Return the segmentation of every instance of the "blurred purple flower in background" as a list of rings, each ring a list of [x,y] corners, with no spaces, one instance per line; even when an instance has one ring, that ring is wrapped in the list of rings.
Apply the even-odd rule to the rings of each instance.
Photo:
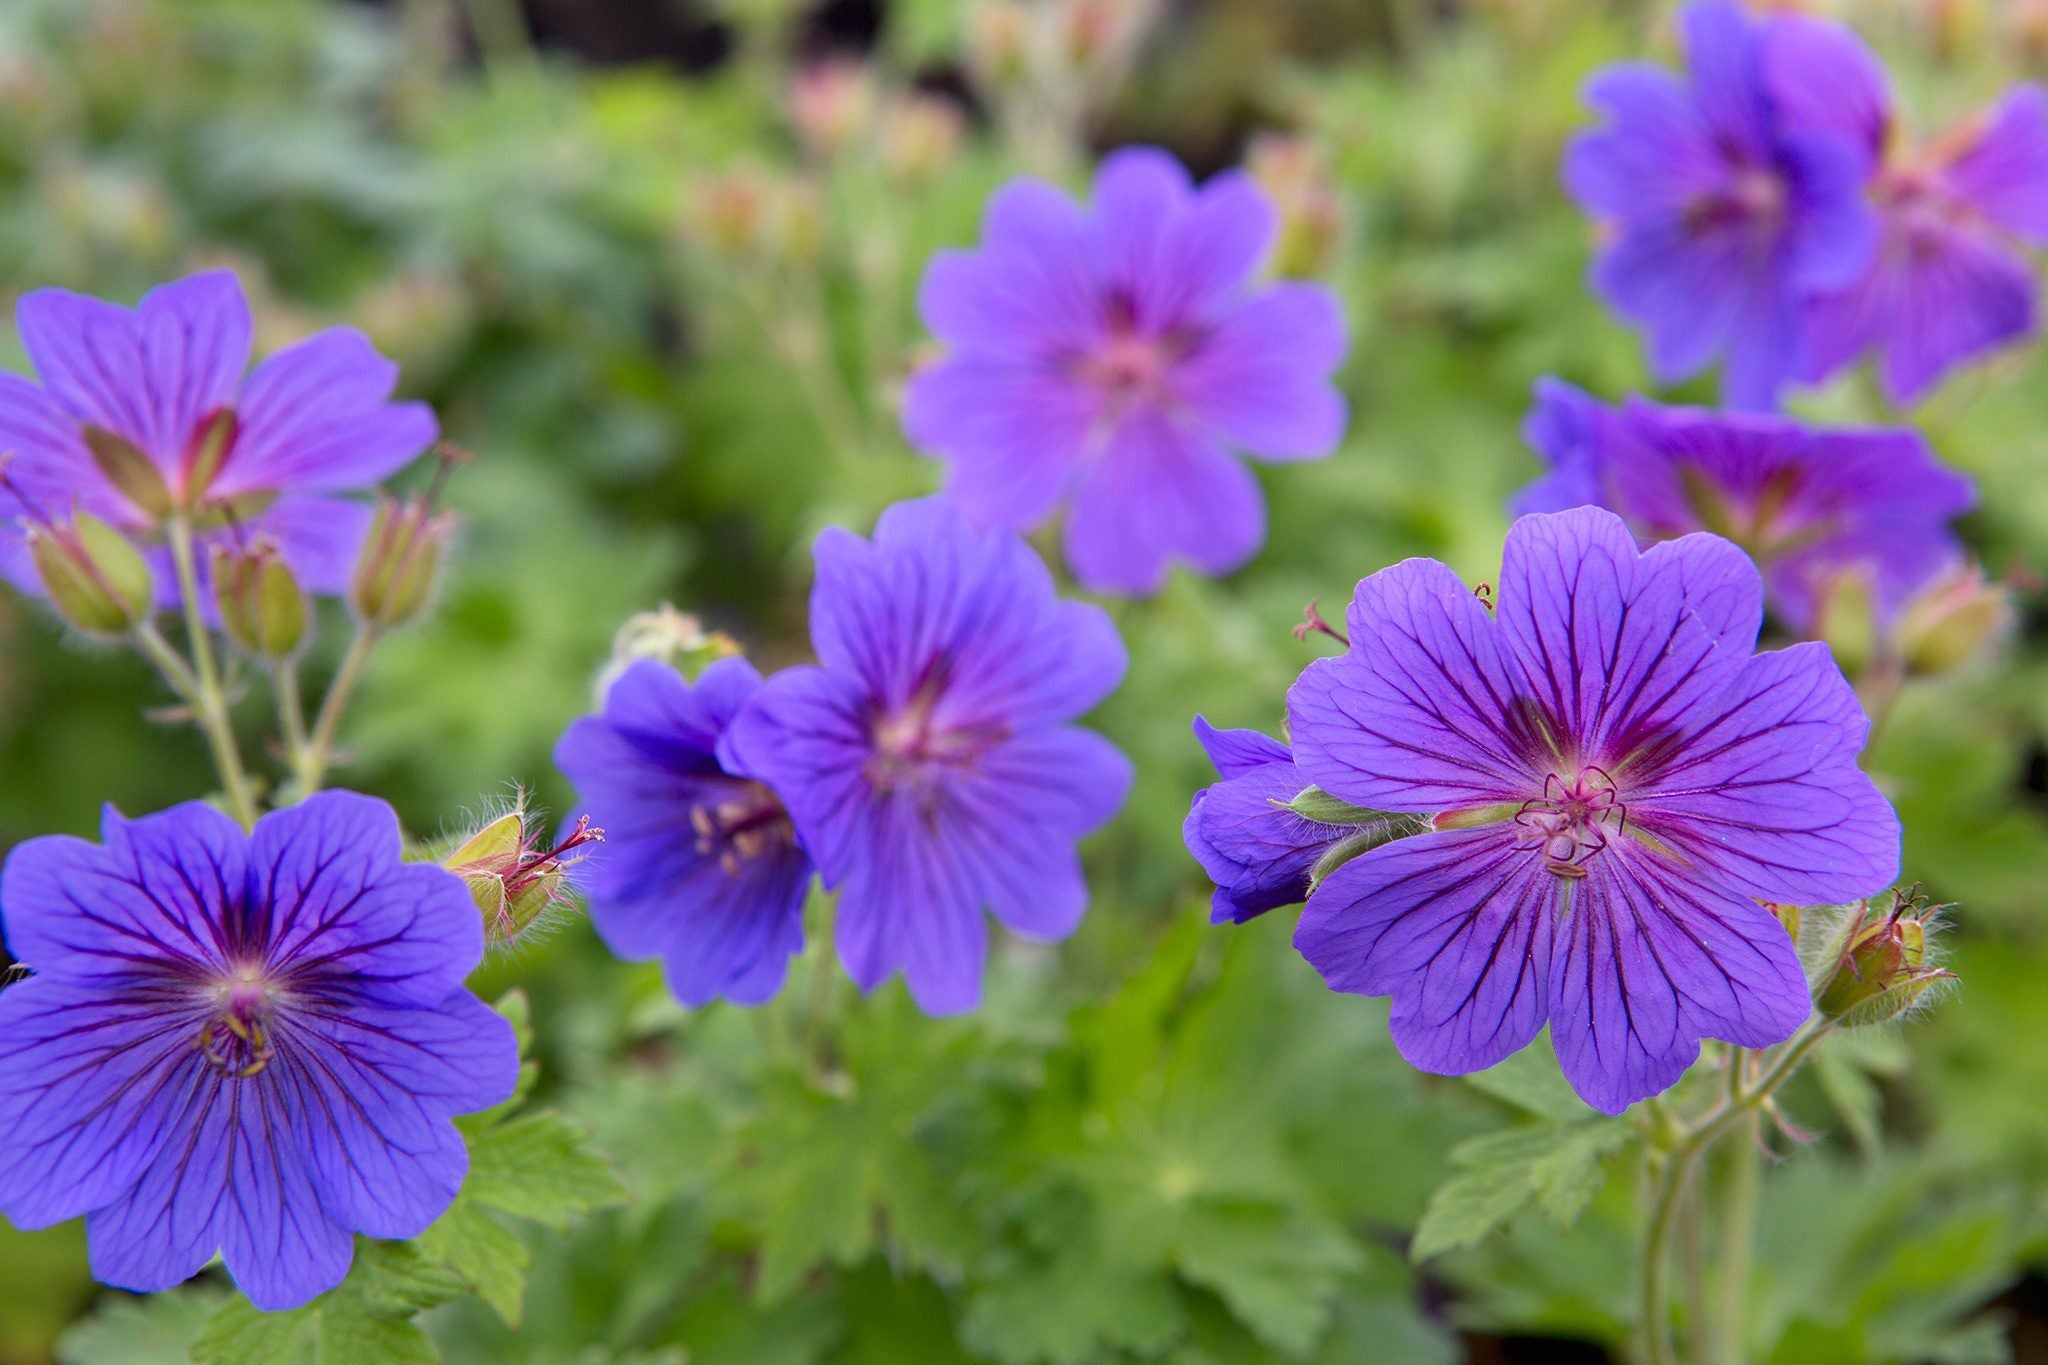
[[[1080,583],[1100,591],[1139,594],[1157,591],[1175,560],[1214,575],[1241,566],[1264,540],[1263,495],[1233,449],[1276,461],[1326,456],[1343,436],[1346,404],[1329,380],[1346,347],[1338,302],[1328,289],[1294,282],[1255,286],[1252,277],[1275,236],[1275,213],[1263,192],[1242,172],[1225,173],[1196,188],[1172,156],[1132,147],[1103,161],[1088,209],[1043,181],[1015,181],[991,200],[977,250],[940,252],[926,272],[919,301],[926,323],[949,350],[911,380],[903,418],[911,442],[948,464],[948,490],[976,526],[1029,530],[1065,506],[1065,555]]]
[[[1768,59],[1771,85],[1788,122],[1853,138],[1878,167],[1868,189],[1882,222],[1881,245],[1856,281],[1811,303],[1804,380],[1820,380],[1872,350],[1879,354],[1886,394],[1899,405],[1916,401],[1954,367],[2036,330],[2039,287],[2034,267],[2018,247],[2048,243],[2048,92],[2034,85],[2013,89],[1991,109],[1915,147],[1900,126],[1882,66],[1854,34],[1838,22],[1787,14],[1773,20]]]
[[[1636,397],[1619,407],[1605,405],[1566,383],[1540,380],[1524,436],[1554,469],[1517,498],[1517,513],[1553,512],[1591,503],[1619,513],[1644,540],[1663,540],[1703,530],[1731,539],[1752,555],[1763,572],[1774,612],[1796,630],[1812,629],[1829,586],[1843,573],[1866,574],[1881,618],[1889,619],[1914,593],[1963,561],[1963,547],[1949,524],[1975,502],[1970,480],[1941,466],[1923,436],[1907,428],[1814,428],[1788,418],[1661,406]]]
[[[62,525],[77,511],[89,512],[150,545],[162,520],[184,514],[206,542],[238,535],[271,538],[301,585],[315,593],[342,592],[371,515],[367,505],[333,494],[369,488],[416,457],[438,435],[434,415],[424,404],[389,402],[398,369],[353,328],[331,328],[279,351],[250,371],[251,318],[240,284],[230,271],[211,271],[151,290],[133,310],[60,289],[37,289],[21,297],[16,324],[40,383],[0,373],[0,450],[11,452],[6,492],[0,494],[0,570],[25,591],[42,591],[19,532],[21,520]],[[153,545],[159,601],[178,602],[177,580],[160,545]]]
[[[1776,20],[1753,16],[1732,0],[1697,0],[1680,11],[1687,69],[1685,79],[1654,65],[1624,62],[1596,74],[1586,94],[1608,121],[1574,137],[1562,171],[1567,190],[1611,235],[1593,267],[1592,284],[1609,305],[1647,334],[1653,372],[1660,383],[1678,382],[1721,358],[1723,401],[1739,407],[1769,408],[1801,370],[1806,306],[1814,296],[1850,285],[1862,275],[1876,245],[1878,227],[1863,190],[1874,160],[1874,150],[1841,130],[1792,119],[1768,81],[1766,53]]]
[[[1899,870],[1899,822],[1856,760],[1870,723],[1822,644],[1755,655],[1762,587],[1746,556],[1715,536],[1691,536],[1639,553],[1627,527],[1609,511],[1584,509],[1522,518],[1508,534],[1496,616],[1441,562],[1411,559],[1361,581],[1350,611],[1350,652],[1311,664],[1290,692],[1291,732],[1301,773],[1330,794],[1365,807],[1433,816],[1433,830],[1368,851],[1328,873],[1310,896],[1294,942],[1335,990],[1394,997],[1389,1027],[1402,1054],[1421,1069],[1456,1075],[1488,1067],[1530,1042],[1547,1021],[1566,1077],[1587,1102],[1609,1114],[1668,1087],[1695,1061],[1702,1037],[1762,1048],[1786,1040],[1809,1015],[1808,983],[1786,928],[1759,901],[1836,905],[1882,890]]]
[[[66,836],[32,839],[12,852],[0,891],[7,947],[37,973],[0,994],[0,1210],[19,1227],[38,1228],[84,1214],[96,1278],[138,1292],[167,1290],[195,1274],[218,1252],[250,1302],[265,1311],[293,1307],[340,1283],[352,1262],[354,1233],[394,1240],[418,1235],[449,1207],[467,1171],[467,1149],[449,1118],[509,1099],[520,1066],[512,1028],[463,987],[483,948],[482,920],[463,881],[434,865],[403,863],[398,823],[389,806],[352,793],[328,792],[264,818],[248,836],[227,816],[198,802],[130,822],[109,810],[100,846]]]
[[[820,665],[787,669],[768,680],[728,729],[720,753],[727,770],[752,773],[780,795],[828,887],[839,889],[835,945],[855,981],[868,990],[900,968],[917,1003],[931,1014],[968,1010],[978,1004],[987,946],[984,907],[1022,937],[1053,941],[1073,931],[1085,910],[1087,891],[1075,843],[1118,810],[1132,781],[1129,762],[1101,736],[1068,723],[1112,692],[1127,664],[1115,627],[1097,607],[1058,599],[1048,569],[1018,537],[1003,531],[976,533],[946,499],[901,503],[883,512],[871,542],[832,528],[818,538],[810,626]]]
[[[667,663],[644,659],[631,665],[608,689],[601,713],[572,722],[555,749],[555,763],[577,788],[584,810],[606,830],[606,843],[588,855],[575,878],[589,897],[593,923],[611,950],[630,960],[662,959],[670,987],[681,1002],[694,1008],[722,995],[744,1004],[760,1004],[780,990],[790,958],[803,947],[803,904],[813,870],[778,796],[718,754],[720,738],[762,681],[742,658],[711,662],[693,686]]]
[[[1356,832],[1353,828],[1310,820],[1285,807],[1311,784],[1299,774],[1288,746],[1255,730],[1217,730],[1199,715],[1194,722],[1195,732],[1222,780],[1195,794],[1183,831],[1185,844],[1217,886],[1212,901],[1212,922],[1245,922],[1278,907],[1302,901],[1309,892],[1312,871],[1325,854]]]

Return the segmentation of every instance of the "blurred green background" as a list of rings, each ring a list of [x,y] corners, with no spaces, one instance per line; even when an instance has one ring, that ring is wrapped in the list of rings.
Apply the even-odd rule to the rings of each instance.
[[[1343,602],[1356,578],[1409,554],[1443,557],[1474,581],[1495,575],[1508,495],[1538,470],[1517,436],[1532,379],[1554,372],[1612,398],[1646,383],[1637,345],[1582,288],[1591,231],[1556,188],[1561,140],[1586,120],[1577,89],[1599,63],[1672,48],[1662,8],[1629,0],[1049,0],[1025,5],[763,0],[0,0],[0,293],[53,283],[125,300],[201,265],[233,265],[256,299],[260,352],[334,321],[363,326],[476,460],[451,492],[466,525],[435,617],[383,649],[361,697],[340,782],[392,798],[416,834],[448,832],[522,783],[563,807],[547,758],[630,614],[670,602],[737,636],[765,668],[802,657],[811,535],[937,485],[896,434],[894,399],[920,345],[913,290],[930,250],[972,240],[987,191],[1026,169],[1079,184],[1093,155],[1127,140],[1168,145],[1202,173],[1248,158],[1291,214],[1283,264],[1340,288],[1353,325],[1351,436],[1328,462],[1269,470],[1270,544],[1227,582],[1179,577],[1154,601],[1110,603],[1131,648],[1130,679],[1096,720],[1138,763],[1130,807],[1089,849],[1095,900],[1081,934],[1056,952],[1001,945],[982,1015],[923,1022],[894,988],[838,1009],[842,1091],[799,1085],[775,1060],[790,1009],[678,1011],[652,969],[615,963],[578,921],[490,966],[480,990],[529,990],[550,1101],[590,1126],[637,1191],[633,1206],[539,1240],[525,1323],[514,1334],[473,1303],[440,1310],[429,1326],[451,1361],[929,1362],[1602,1360],[1623,1341],[1636,1174],[1625,1160],[1569,1235],[1532,1213],[1487,1248],[1410,1266],[1403,1247],[1455,1139],[1512,1121],[1513,1110],[1464,1084],[1413,1075],[1391,1051],[1379,1003],[1330,996],[1287,946],[1289,911],[1233,931],[1205,927],[1206,889],[1178,837],[1189,794],[1211,779],[1187,720],[1273,727],[1308,647],[1288,634],[1306,601]],[[2048,653],[2035,600],[2001,656],[1909,690],[1869,761],[1905,817],[1908,875],[1958,906],[1949,943],[1961,991],[1906,1030],[1833,1048],[1791,1101],[1819,1141],[1771,1173],[1751,1357],[1777,1363],[2048,1360],[2048,856]],[[0,842],[92,828],[103,801],[135,814],[205,793],[211,779],[196,735],[138,719],[163,701],[136,660],[68,641],[37,605],[0,600]],[[1990,568],[2048,565],[2048,365],[2028,346],[1958,378],[1911,416],[1984,491],[1965,533]],[[0,1226],[0,1362],[179,1360],[203,1297],[135,1314],[93,1289],[76,1225],[28,1236]],[[1905,105],[1937,125],[2048,69],[2048,5],[1986,0],[1861,0],[1852,18],[1889,59]],[[1854,377],[1797,405],[1830,420],[1878,417],[1868,385]]]

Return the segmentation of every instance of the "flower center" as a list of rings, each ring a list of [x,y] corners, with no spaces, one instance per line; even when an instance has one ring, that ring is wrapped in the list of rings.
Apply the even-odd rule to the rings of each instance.
[[[1686,211],[1687,224],[1694,234],[1746,228],[1764,237],[1773,234],[1784,218],[1789,198],[1784,178],[1774,169],[1743,164],[1725,185],[1694,200]]]
[[[870,730],[871,750],[865,773],[877,789],[887,791],[909,787],[928,788],[947,771],[968,770],[987,749],[1004,737],[1000,729],[942,724],[937,716],[938,689],[926,688],[899,709],[878,716]]]
[[[1543,795],[1524,802],[1515,816],[1519,846],[1541,851],[1550,872],[1562,878],[1585,877],[1587,861],[1608,846],[1610,834],[1618,835],[1626,829],[1626,808],[1611,777],[1602,769],[1589,765],[1569,780],[1554,772],[1546,776]]]
[[[747,781],[730,788],[724,800],[692,807],[690,817],[700,854],[716,854],[721,869],[729,876],[737,875],[746,861],[793,845],[794,832],[785,807],[770,789],[758,782]]]
[[[276,1056],[269,1027],[277,989],[258,965],[248,963],[214,984],[211,993],[214,1013],[199,1029],[192,1043],[218,1072],[235,1079],[248,1079],[261,1073]]]

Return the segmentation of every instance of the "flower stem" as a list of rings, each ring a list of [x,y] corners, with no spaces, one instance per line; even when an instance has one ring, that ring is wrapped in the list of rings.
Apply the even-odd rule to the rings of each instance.
[[[319,790],[332,759],[334,742],[340,722],[379,636],[373,625],[363,621],[358,627],[317,713],[311,734],[297,750],[294,768],[301,798]]]
[[[1719,1286],[1717,1354],[1720,1365],[1745,1365],[1747,1344],[1748,1296],[1751,1279],[1761,1167],[1761,1116],[1753,1110],[1748,1113],[1744,1131],[1730,1153],[1723,1200],[1720,1282]]]
[[[1662,1167],[1653,1176],[1651,1206],[1638,1263],[1638,1300],[1645,1359],[1648,1365],[1676,1365],[1670,1330],[1668,1272],[1679,1206],[1701,1156],[1729,1131],[1746,1122],[1754,1123],[1762,1106],[1793,1075],[1832,1028],[1832,1021],[1817,1018],[1793,1038],[1754,1085],[1745,1085],[1746,1064],[1739,1062],[1731,1075],[1727,1099],[1666,1141]],[[1724,1318],[1720,1330],[1738,1352],[1747,1335],[1744,1323]],[[1754,1192],[1745,1221],[1754,1228]],[[1752,1234],[1745,1232],[1744,1266]],[[1741,1275],[1745,1294],[1748,1276],[1746,1267]],[[1745,1304],[1737,1302],[1736,1311],[1746,1312]],[[1696,1334],[1703,1324],[1692,1324]]]
[[[283,739],[289,764],[295,773],[299,770],[308,741],[296,661],[289,657],[273,661],[269,671]]]
[[[191,660],[192,693],[189,701],[196,719],[207,738],[228,805],[235,817],[246,829],[254,826],[257,812],[228,713],[226,700],[200,598],[194,539],[189,521],[182,515],[169,517],[166,526],[181,598]]]
[[[815,1080],[823,1078],[827,1071],[826,1044],[832,1004],[835,995],[837,964],[833,935],[836,901],[828,897],[824,902],[814,937],[816,958],[812,965],[807,986],[807,1000],[801,1044],[803,1054]]]

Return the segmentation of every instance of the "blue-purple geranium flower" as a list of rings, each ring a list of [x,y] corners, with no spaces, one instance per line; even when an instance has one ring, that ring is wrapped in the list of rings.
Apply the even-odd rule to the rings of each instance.
[[[1113,153],[1099,168],[1088,208],[1043,181],[1015,181],[990,201],[978,249],[939,253],[926,274],[920,298],[924,318],[948,353],[914,377],[906,397],[905,426],[912,442],[948,464],[948,489],[977,526],[1030,529],[1065,506],[1065,557],[1084,586],[1122,594],[1155,592],[1176,560],[1213,575],[1237,568],[1264,538],[1263,499],[1235,450],[1278,461],[1329,454],[1344,433],[1345,403],[1329,380],[1346,347],[1341,314],[1330,290],[1302,283],[1254,284],[1252,277],[1275,233],[1274,209],[1248,175],[1227,172],[1196,188],[1177,161],[1156,149],[1132,148]]]
[[[1245,922],[1278,907],[1301,902],[1309,892],[1312,872],[1326,854],[1359,832],[1355,827],[1306,818],[1289,807],[1311,783],[1299,773],[1288,745],[1254,730],[1217,730],[1198,715],[1193,727],[1221,780],[1196,794],[1183,827],[1184,843],[1217,886],[1212,899],[1212,922]]]
[[[1847,286],[1811,303],[1803,379],[1820,380],[1869,351],[1877,353],[1886,393],[1896,404],[1912,403],[1956,366],[2036,331],[2039,287],[2035,269],[2020,247],[2048,243],[2048,91],[2033,85],[2013,89],[1992,108],[1917,146],[1900,125],[1884,71],[1874,56],[1845,25],[1813,17],[1786,15],[1774,20],[1769,57],[1771,84],[1790,123],[1852,138],[1878,167],[1867,190],[1882,220],[1882,240],[1867,268]]]
[[[721,995],[748,1005],[772,998],[784,980],[788,960],[803,948],[803,904],[813,869],[776,794],[718,751],[720,738],[762,681],[746,660],[731,658],[710,663],[693,686],[668,664],[644,659],[628,667],[607,690],[601,714],[574,721],[557,744],[555,762],[576,786],[585,811],[606,830],[606,843],[584,859],[576,878],[589,897],[593,924],[612,950],[629,959],[661,959],[676,997],[693,1008]]]
[[[355,329],[331,328],[281,350],[249,370],[252,319],[234,274],[213,270],[150,291],[133,310],[51,287],[23,295],[17,309],[17,328],[40,382],[0,373],[0,450],[11,454],[0,499],[0,572],[27,591],[41,591],[19,533],[22,520],[60,525],[81,509],[150,545],[159,599],[168,606],[178,600],[177,580],[156,533],[174,508],[193,520],[203,542],[231,535],[270,539],[307,591],[341,593],[370,520],[366,504],[337,494],[368,488],[413,459],[437,436],[436,420],[424,404],[389,402],[398,371]]]
[[[1583,508],[1520,519],[1508,535],[1495,615],[1441,562],[1411,559],[1360,582],[1350,613],[1350,652],[1311,664],[1289,694],[1295,763],[1322,790],[1359,806],[1431,816],[1433,830],[1365,852],[1327,875],[1309,897],[1295,944],[1336,990],[1392,996],[1391,1034],[1404,1056],[1422,1069],[1455,1075],[1488,1067],[1530,1042],[1547,1021],[1566,1077],[1589,1103],[1610,1114],[1671,1085],[1695,1059],[1703,1037],[1759,1048],[1786,1040],[1809,1015],[1808,985],[1787,930],[1762,903],[1840,904],[1883,890],[1899,869],[1898,819],[1856,762],[1869,723],[1824,646],[1810,643],[1755,655],[1762,585],[1745,555],[1721,538],[1693,535],[1639,552],[1627,527],[1607,510]]]
[[[1964,550],[1949,523],[1974,504],[1971,481],[1941,466],[1923,436],[1906,428],[1814,428],[1788,418],[1661,406],[1635,397],[1620,407],[1604,405],[1569,384],[1540,380],[1524,435],[1554,470],[1519,496],[1518,512],[1551,512],[1592,503],[1620,513],[1645,540],[1668,539],[1704,529],[1736,541],[1761,565],[1774,612],[1796,630],[1812,630],[1829,587],[1843,574],[1859,574],[1869,582],[1880,617],[1889,620],[1914,593],[1961,564]]]
[[[335,791],[264,818],[251,834],[199,802],[131,822],[109,811],[100,846],[66,836],[30,840],[8,858],[0,897],[8,950],[36,973],[0,993],[0,1213],[29,1229],[85,1214],[94,1275],[109,1284],[146,1293],[168,1289],[198,1272],[216,1253],[257,1308],[288,1309],[340,1283],[351,1264],[354,1234],[403,1239],[422,1233],[450,1204],[468,1168],[465,1146],[450,1117],[508,1099],[518,1076],[517,1046],[509,1025],[463,987],[483,948],[481,918],[463,882],[437,866],[402,862],[398,821],[385,804]]]
[[[897,504],[882,514],[872,541],[832,528],[817,540],[810,629],[820,662],[771,676],[728,729],[720,753],[727,770],[752,774],[780,796],[827,885],[839,890],[835,944],[852,977],[866,990],[901,969],[919,1006],[934,1014],[967,1010],[978,1004],[987,946],[984,908],[1022,937],[1053,941],[1073,931],[1088,894],[1075,844],[1119,809],[1132,779],[1128,761],[1101,736],[1069,723],[1115,689],[1127,660],[1113,625],[1097,607],[1059,599],[1045,565],[1017,536],[1001,531],[978,533],[942,498]]]
[[[1684,78],[1653,64],[1626,63],[1603,70],[1588,87],[1588,100],[1606,116],[1605,126],[1577,135],[1567,153],[1563,175],[1568,190],[1611,236],[1594,265],[1593,284],[1610,306],[1645,332],[1659,382],[1682,380],[1722,358],[1722,392],[1730,405],[1768,408],[1802,369],[1806,307],[1813,297],[1851,285],[1866,269],[1877,241],[1877,222],[1863,192],[1874,154],[1856,137],[1790,117],[1767,75],[1767,52],[1780,21],[1753,16],[1733,0],[1695,0],[1680,12],[1687,70]]]

